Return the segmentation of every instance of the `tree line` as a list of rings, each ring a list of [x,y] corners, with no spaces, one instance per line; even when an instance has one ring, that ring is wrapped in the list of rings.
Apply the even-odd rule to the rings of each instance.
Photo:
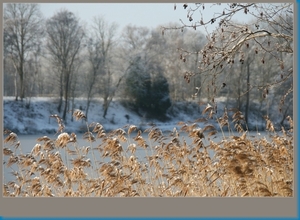
[[[187,12],[188,24],[173,23],[161,25],[153,29],[128,25],[119,32],[118,24],[110,22],[98,15],[89,26],[72,12],[62,9],[49,18],[43,18],[38,4],[9,3],[4,5],[4,96],[15,96],[15,100],[24,100],[30,103],[30,97],[39,96],[58,97],[57,111],[66,119],[67,111],[73,109],[75,97],[85,97],[87,101],[85,109],[87,116],[90,105],[94,98],[103,98],[101,110],[105,119],[110,104],[114,98],[122,99],[123,104],[140,114],[149,117],[165,120],[166,111],[175,103],[181,101],[208,102],[217,107],[216,99],[221,96],[226,97],[227,103],[246,113],[246,120],[250,111],[261,111],[266,115],[272,106],[278,106],[282,119],[292,112],[293,52],[293,12],[290,5],[279,5],[271,9],[255,4],[228,4],[222,13],[211,18],[195,19],[194,13],[205,9],[205,4],[183,5]],[[233,15],[242,10],[246,14],[252,14],[253,20],[246,24],[241,24],[231,19]],[[210,25],[218,20],[220,24],[213,33],[207,33],[197,30],[198,26]],[[256,6],[257,14],[250,10]],[[260,109],[253,109],[253,102]]]

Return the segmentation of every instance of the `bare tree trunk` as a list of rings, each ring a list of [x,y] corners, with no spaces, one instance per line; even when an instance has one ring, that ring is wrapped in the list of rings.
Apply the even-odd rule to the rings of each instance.
[[[75,105],[75,97],[74,90],[72,90],[72,94],[71,105],[72,103],[71,112],[73,116]],[[73,122],[73,117],[71,117],[71,121]]]
[[[109,106],[108,101],[108,97],[104,97],[103,110],[103,118],[106,118],[106,116],[108,109]]]
[[[59,114],[61,111],[62,104],[63,98],[63,85],[62,74],[60,74],[60,89],[59,96],[59,100],[58,109],[57,107]]]
[[[87,103],[86,106],[87,104],[86,109],[86,113],[85,111],[86,117],[88,117],[88,113],[91,101],[91,91],[89,88],[87,99]]]
[[[96,79],[97,70],[94,70],[93,73],[93,77],[88,88],[87,100],[86,113],[85,112],[87,119],[88,117],[88,113],[92,97],[92,92]]]
[[[69,99],[68,101],[69,96],[68,98],[69,92],[69,74],[68,72],[64,73],[66,74],[65,81],[64,97],[64,103],[65,101],[64,105],[63,116],[62,115],[63,120],[66,120],[66,116],[68,105],[68,103]]]
[[[108,110],[109,104],[110,104],[108,100],[109,99],[110,91],[110,87],[112,86],[111,83],[111,73],[109,69],[107,71],[107,79],[104,81],[106,82],[104,86],[105,86],[104,93],[104,95],[103,100],[104,98],[103,108],[104,112],[103,113],[103,118],[105,118]]]
[[[248,125],[249,106],[250,92],[250,70],[249,66],[250,68],[250,64],[251,63],[247,62],[247,88],[246,99],[245,114],[245,120]]]
[[[120,77],[115,87],[114,86],[114,90],[111,92],[110,96],[106,96],[104,100],[104,109],[103,118],[105,118],[110,104],[112,101],[116,91],[118,88],[121,82],[127,73],[128,69],[129,71],[129,66],[125,72],[125,74]]]
[[[241,82],[243,67],[241,64],[241,69],[239,74],[238,83],[238,89],[237,94],[238,92],[238,110],[241,111]]]
[[[25,94],[24,81],[24,75],[23,70],[21,70],[19,75],[20,77],[20,98],[22,102],[23,100],[23,99],[25,96],[24,92]]]
[[[17,79],[17,72],[15,72],[14,87],[15,85],[15,101],[18,101],[18,92]]]
[[[86,118],[88,118],[88,113],[91,101],[91,99],[89,96],[87,99],[86,113]]]

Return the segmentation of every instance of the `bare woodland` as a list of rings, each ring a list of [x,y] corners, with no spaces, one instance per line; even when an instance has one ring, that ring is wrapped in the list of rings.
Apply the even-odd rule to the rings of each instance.
[[[259,112],[260,116],[280,117],[282,123],[286,116],[292,114],[293,92],[293,17],[294,7],[293,3],[269,4],[242,3],[222,4],[222,10],[216,12],[209,17],[203,17],[202,12],[207,10],[204,3],[175,5],[173,11],[182,6],[186,11],[180,23],[161,24],[154,29],[129,25],[120,31],[117,24],[109,22],[99,15],[89,27],[74,14],[67,10],[62,10],[47,19],[41,15],[38,4],[20,4],[10,3],[4,6],[4,96],[15,96],[16,100],[23,100],[30,106],[30,96],[50,96],[59,98],[58,111],[65,120],[68,109],[73,111],[74,97],[86,97],[87,101],[85,110],[87,116],[90,103],[95,98],[103,98],[103,106],[99,106],[104,118],[109,110],[109,105],[114,98],[118,98],[139,113],[152,107],[138,101],[149,98],[153,103],[159,99],[168,99],[170,103],[166,103],[162,115],[177,102],[186,101],[212,105],[214,115],[218,110],[218,97],[225,97],[227,105],[244,113],[246,122],[250,111]],[[252,18],[246,23],[238,23],[238,16],[248,16]],[[155,86],[167,88],[157,97],[154,90]],[[208,32],[207,27],[213,24],[218,24],[213,32]],[[275,116],[269,115],[270,109],[276,107],[278,110]],[[138,80],[134,84],[130,76]],[[145,96],[136,97],[137,94]]]

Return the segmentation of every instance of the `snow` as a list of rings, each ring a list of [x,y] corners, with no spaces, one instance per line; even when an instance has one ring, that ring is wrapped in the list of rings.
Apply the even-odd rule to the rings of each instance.
[[[10,130],[18,134],[42,134],[55,133],[58,128],[57,120],[49,115],[56,114],[60,116],[63,115],[58,113],[57,108],[58,99],[54,98],[34,97],[36,98],[31,98],[29,105],[29,100],[19,101],[15,101],[13,97],[3,97],[3,101],[4,119],[3,123],[5,128]],[[139,129],[145,129],[152,126],[148,124],[155,124],[163,130],[173,130],[179,120],[183,120],[185,119],[192,120],[192,114],[187,115],[182,113],[168,121],[164,123],[154,120],[148,121],[144,118],[129,110],[122,106],[119,101],[112,101],[109,108],[106,118],[102,117],[103,112],[102,105],[102,101],[98,99],[91,102],[88,114],[88,124],[95,122],[102,124],[105,130],[111,130],[124,127],[126,125],[132,124],[138,126]],[[87,125],[83,120],[76,121],[75,118],[71,122],[71,112],[68,112],[66,121],[64,123],[66,132],[87,132]],[[82,109],[83,113],[85,113],[86,100],[82,98],[77,98],[75,101],[75,109]]]
[[[106,131],[122,128],[126,125],[135,125],[142,130],[150,127],[153,123],[163,131],[172,131],[175,126],[178,130],[181,127],[176,124],[180,121],[187,123],[193,123],[195,120],[203,117],[202,112],[206,106],[205,104],[200,106],[194,102],[179,102],[173,105],[173,106],[168,113],[169,120],[165,122],[154,120],[147,120],[126,108],[117,100],[111,102],[106,118],[102,117],[103,112],[101,99],[94,99],[91,103],[88,114],[87,124],[94,122],[101,123]],[[57,114],[62,117],[62,113],[57,112],[58,98],[39,97],[35,97],[21,101],[15,101],[13,97],[3,97],[3,105],[4,115],[3,122],[4,128],[8,129],[18,134],[55,134],[58,128],[57,120],[49,115]],[[87,126],[86,122],[81,120],[76,121],[75,118],[71,121],[72,115],[69,111],[65,123],[65,132],[83,133],[87,131]],[[262,130],[265,126],[265,122],[262,120],[258,120],[257,115],[251,114],[250,115],[249,123],[253,130]],[[85,113],[86,100],[83,98],[75,98],[75,109],[82,109],[83,113]],[[224,109],[223,99],[220,97],[217,118],[222,116],[222,109]],[[216,120],[212,120],[207,123],[214,125],[216,128],[220,128]],[[199,127],[204,127],[204,124],[198,123]]]

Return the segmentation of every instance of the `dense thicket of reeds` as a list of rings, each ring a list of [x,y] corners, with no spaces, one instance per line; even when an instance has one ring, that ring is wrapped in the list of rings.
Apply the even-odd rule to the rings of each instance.
[[[294,178],[293,163],[293,122],[291,116],[286,119],[291,123],[289,128],[276,132],[271,121],[266,117],[266,128],[270,137],[249,137],[241,122],[243,118],[241,112],[235,112],[232,117],[239,135],[234,135],[228,131],[228,137],[224,132],[222,141],[214,142],[213,137],[217,132],[215,127],[209,124],[202,128],[198,127],[198,122],[204,122],[205,118],[200,119],[192,123],[179,123],[181,129],[172,131],[167,136],[158,128],[154,126],[144,131],[139,130],[135,125],[128,125],[110,132],[106,133],[102,125],[98,123],[87,124],[87,131],[83,136],[88,142],[89,146],[81,146],[77,143],[76,134],[65,133],[63,123],[59,116],[51,115],[58,120],[59,129],[55,139],[44,136],[37,139],[37,143],[29,154],[23,154],[18,137],[14,132],[5,130],[3,151],[4,157],[4,169],[7,173],[9,168],[15,177],[13,181],[4,182],[3,189],[3,196],[14,197],[59,197],[70,196],[83,197],[92,196],[115,197],[184,197],[241,197],[246,196],[259,197],[263,196],[280,197],[293,197]],[[226,111],[222,117],[217,119],[221,128],[228,125],[228,117]],[[86,120],[83,112],[76,110],[73,115],[78,120]],[[137,158],[137,149],[145,150],[145,158]],[[209,113],[208,107],[202,113]],[[143,133],[149,134],[147,139]]]

